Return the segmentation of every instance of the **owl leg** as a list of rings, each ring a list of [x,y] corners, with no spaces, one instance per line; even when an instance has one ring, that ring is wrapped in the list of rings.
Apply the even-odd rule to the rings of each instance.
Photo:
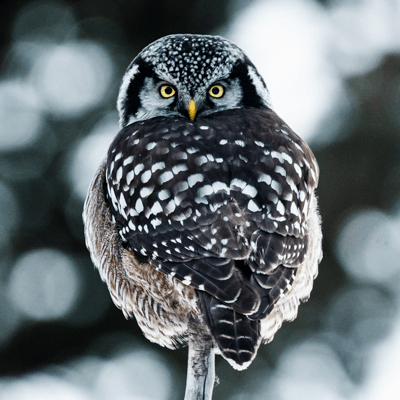
[[[204,332],[204,328],[199,323],[192,320],[190,323],[189,343],[187,377],[185,396],[184,400],[211,400],[215,381],[215,365],[214,342],[212,338],[208,333]]]

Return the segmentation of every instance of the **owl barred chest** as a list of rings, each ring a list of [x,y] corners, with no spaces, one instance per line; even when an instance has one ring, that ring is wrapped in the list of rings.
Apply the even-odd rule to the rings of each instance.
[[[88,196],[84,213],[87,243],[94,262],[108,286],[116,304],[128,314],[125,304],[131,304],[142,330],[149,339],[164,345],[173,337],[187,334],[189,314],[210,333],[220,353],[237,369],[245,369],[254,358],[261,341],[270,341],[283,321],[295,318],[299,302],[308,298],[321,256],[321,230],[314,191],[318,182],[318,166],[310,148],[270,109],[268,90],[253,65],[237,47],[222,38],[191,35],[176,35],[163,38],[148,46],[131,64],[123,80],[118,101],[122,129],[111,144],[105,164],[100,169]],[[110,227],[111,243],[97,251],[96,241],[107,235],[99,231],[93,214],[98,211]],[[140,310],[144,303],[159,311],[152,318]],[[163,291],[174,298],[172,309],[163,298]],[[121,260],[112,265],[110,259]],[[127,258],[135,260],[132,267]],[[156,326],[157,317],[162,326]]]

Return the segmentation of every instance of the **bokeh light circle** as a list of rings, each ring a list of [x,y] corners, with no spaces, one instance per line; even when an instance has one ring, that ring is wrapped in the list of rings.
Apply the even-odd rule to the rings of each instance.
[[[31,72],[31,79],[43,99],[45,109],[56,117],[65,118],[82,115],[94,107],[100,105],[103,101],[113,76],[113,65],[110,57],[106,50],[100,45],[89,41],[78,41],[57,45],[50,45],[39,56]]]
[[[394,277],[399,275],[400,269],[400,228],[399,224],[382,211],[375,209],[368,209],[364,210],[359,210],[347,217],[340,228],[336,242],[336,254],[341,264],[349,275],[358,280],[363,281],[380,282],[378,283],[391,282]]]
[[[17,308],[27,316],[33,319],[40,320],[49,320],[63,317],[71,310],[77,297],[79,289],[79,276],[75,265],[72,259],[64,253],[54,249],[47,248],[43,249],[35,250],[26,253],[17,260],[10,275],[9,284],[9,295],[11,300]]]
[[[288,400],[292,399],[301,400],[339,400],[348,398],[348,394],[352,391],[352,385],[350,381],[347,377],[339,358],[335,353],[328,345],[321,341],[309,340],[290,347],[284,351],[279,361],[277,370],[274,374],[270,389],[272,393],[272,398],[278,398],[281,400]]]
[[[47,37],[53,40],[62,40],[72,36],[76,23],[72,10],[60,2],[39,0],[31,2],[21,9],[14,22],[12,32],[14,40],[20,40],[36,38],[43,38]]]
[[[41,104],[41,100],[35,88],[27,81],[20,79],[8,80],[0,82],[0,151],[6,151],[22,149],[30,145],[35,141],[39,134],[44,121],[42,113],[40,109]]]
[[[92,397],[84,390],[62,379],[42,373],[34,374],[18,381],[14,380],[8,382],[2,385],[0,380],[0,400],[92,400]]]
[[[97,392],[105,399],[112,399],[110,398],[129,400],[134,392],[136,400],[167,400],[171,398],[171,382],[172,378],[167,366],[163,359],[158,356],[156,352],[142,350],[140,351],[133,351],[116,357],[109,362],[105,364],[99,374],[97,384]],[[156,377],[158,383],[154,384],[152,377]]]
[[[118,132],[118,119],[116,113],[112,112],[97,124],[96,126],[88,136],[78,141],[75,146],[70,159],[69,170],[69,179],[75,194],[82,200],[86,198],[89,185],[94,176],[96,171],[102,160],[106,157],[108,149],[113,139]]]

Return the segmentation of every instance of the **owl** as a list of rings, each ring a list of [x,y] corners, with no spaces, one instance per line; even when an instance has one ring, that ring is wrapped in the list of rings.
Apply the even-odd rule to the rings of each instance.
[[[123,78],[117,102],[121,129],[113,141],[90,186],[84,208],[85,238],[92,260],[109,289],[113,301],[127,318],[134,317],[146,337],[151,341],[172,349],[183,343],[194,333],[210,341],[217,352],[238,370],[245,369],[253,360],[261,343],[270,342],[284,320],[293,320],[297,315],[299,303],[309,297],[322,255],[320,219],[315,192],[319,176],[318,164],[308,145],[273,111],[265,82],[244,52],[223,37],[185,34],[163,37],[146,47],[130,64]]]

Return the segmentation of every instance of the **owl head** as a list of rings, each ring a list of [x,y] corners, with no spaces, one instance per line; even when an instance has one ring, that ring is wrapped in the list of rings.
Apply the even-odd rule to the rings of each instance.
[[[271,108],[268,91],[263,79],[247,56],[235,45],[222,37],[214,36],[185,34],[166,36],[148,45],[131,63],[124,76],[118,98],[118,107],[121,128],[134,122],[162,116],[167,117],[182,117],[193,121],[196,117],[209,115],[223,110],[239,108]]]

